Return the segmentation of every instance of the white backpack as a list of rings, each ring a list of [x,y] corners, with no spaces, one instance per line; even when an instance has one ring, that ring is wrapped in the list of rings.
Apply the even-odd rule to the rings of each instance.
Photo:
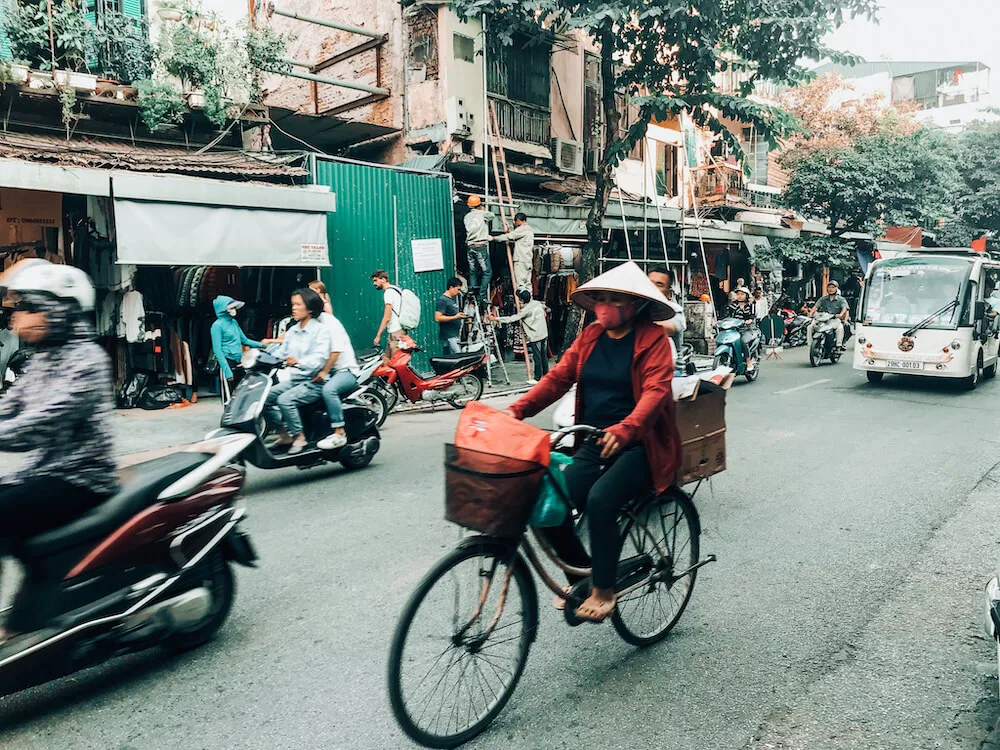
[[[419,325],[421,317],[421,304],[419,299],[414,292],[408,289],[402,289],[398,287],[394,287],[400,294],[401,299],[400,308],[397,313],[400,325],[405,330],[410,331],[416,329]]]

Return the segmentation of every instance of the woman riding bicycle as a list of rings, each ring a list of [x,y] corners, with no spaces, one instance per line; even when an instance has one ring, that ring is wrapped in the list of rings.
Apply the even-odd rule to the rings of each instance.
[[[574,567],[592,567],[592,592],[576,611],[579,618],[600,623],[613,612],[616,601],[615,587],[621,542],[617,521],[621,506],[653,489],[663,493],[671,486],[682,457],[671,384],[674,368],[669,338],[652,320],[652,312],[674,314],[665,297],[635,263],[628,262],[580,286],[571,298],[579,306],[594,313],[598,321],[585,328],[555,366],[536,386],[508,409],[519,420],[541,412],[576,385],[576,422],[602,429],[604,435],[596,442],[580,446],[565,474],[572,504],[587,513],[592,560],[575,534],[572,523],[544,531],[547,538],[564,561]]]

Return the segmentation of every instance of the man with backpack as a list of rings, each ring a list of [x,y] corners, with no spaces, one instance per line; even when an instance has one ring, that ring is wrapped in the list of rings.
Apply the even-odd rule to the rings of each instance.
[[[388,331],[387,353],[389,357],[393,356],[399,348],[399,343],[407,331],[415,329],[419,324],[421,309],[419,300],[411,290],[401,288],[390,283],[387,272],[381,269],[373,272],[371,278],[374,287],[383,292],[384,312],[373,344],[379,347],[383,332]]]

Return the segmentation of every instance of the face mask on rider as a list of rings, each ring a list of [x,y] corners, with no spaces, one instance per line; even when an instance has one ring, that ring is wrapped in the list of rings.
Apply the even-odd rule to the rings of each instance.
[[[607,303],[596,303],[593,309],[598,323],[606,330],[613,330],[622,327],[634,318],[638,311],[634,302],[621,307]]]
[[[227,310],[230,315],[235,318],[237,315],[238,310],[234,307],[235,308],[228,308]]]

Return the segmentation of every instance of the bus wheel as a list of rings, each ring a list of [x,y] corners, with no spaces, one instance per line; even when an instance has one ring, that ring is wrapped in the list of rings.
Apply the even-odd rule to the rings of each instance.
[[[868,382],[872,384],[878,384],[882,382],[885,373],[878,371],[867,371],[866,374]]]
[[[981,352],[977,358],[976,365],[972,374],[963,380],[963,385],[965,389],[971,391],[976,389],[983,375],[983,358]]]

